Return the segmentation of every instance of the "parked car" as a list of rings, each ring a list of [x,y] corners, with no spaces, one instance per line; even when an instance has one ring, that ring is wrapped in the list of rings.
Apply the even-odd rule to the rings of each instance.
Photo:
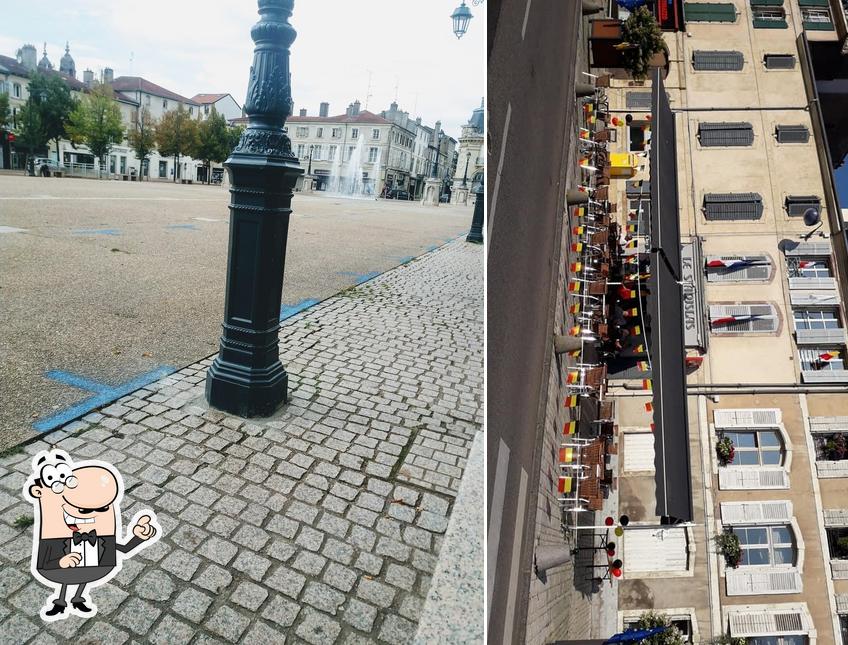
[[[49,158],[36,158],[31,161],[30,174],[46,177],[51,175],[58,171],[63,171],[64,167],[54,160]]]
[[[410,199],[410,195],[408,191],[400,189],[394,189],[389,191],[385,198],[390,199],[408,200]]]

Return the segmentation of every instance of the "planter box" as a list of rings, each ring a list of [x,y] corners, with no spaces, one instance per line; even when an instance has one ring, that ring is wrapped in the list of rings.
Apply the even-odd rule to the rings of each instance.
[[[622,32],[620,20],[600,19],[591,22],[590,48],[591,54],[590,68],[625,69],[623,62],[623,52],[615,48],[622,43]],[[649,62],[650,67],[657,67],[664,70],[663,77],[667,77],[669,62],[665,52],[658,52],[652,56]]]

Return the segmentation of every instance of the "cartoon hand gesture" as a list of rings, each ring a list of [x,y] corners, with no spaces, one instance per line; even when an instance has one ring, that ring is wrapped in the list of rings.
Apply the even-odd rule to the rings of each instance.
[[[135,536],[143,540],[147,540],[153,537],[157,530],[151,525],[149,523],[151,519],[149,515],[143,515],[138,520],[132,531]]]
[[[61,558],[59,561],[60,568],[73,568],[80,564],[81,559],[81,555],[78,553],[69,553]]]

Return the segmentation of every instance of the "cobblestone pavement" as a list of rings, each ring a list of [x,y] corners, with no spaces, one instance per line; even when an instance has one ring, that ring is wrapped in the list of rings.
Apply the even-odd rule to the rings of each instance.
[[[481,248],[458,240],[288,319],[281,330],[281,357],[290,375],[291,403],[274,420],[246,421],[207,409],[202,395],[209,358],[175,373],[0,459],[0,562],[0,641],[12,643],[96,642],[208,643],[244,641],[250,643],[408,643],[414,635],[473,435],[482,425],[483,288]],[[14,520],[33,511],[20,495],[32,455],[51,444],[65,450],[75,459],[96,458],[114,463],[125,479],[124,525],[139,508],[153,508],[163,529],[163,538],[127,561],[115,579],[91,593],[99,613],[88,621],[75,617],[45,625],[37,616],[50,591],[30,578],[31,528],[15,529]]]

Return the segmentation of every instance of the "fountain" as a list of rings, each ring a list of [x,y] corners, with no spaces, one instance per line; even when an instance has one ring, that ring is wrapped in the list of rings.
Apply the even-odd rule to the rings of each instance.
[[[380,166],[379,154],[375,164],[367,164],[363,158],[365,136],[360,136],[348,160],[343,161],[347,146],[340,146],[331,170],[332,174],[328,185],[327,196],[340,197],[351,199],[375,199],[375,182],[379,178]],[[366,165],[373,166],[376,170],[373,177],[363,181],[363,172]]]

